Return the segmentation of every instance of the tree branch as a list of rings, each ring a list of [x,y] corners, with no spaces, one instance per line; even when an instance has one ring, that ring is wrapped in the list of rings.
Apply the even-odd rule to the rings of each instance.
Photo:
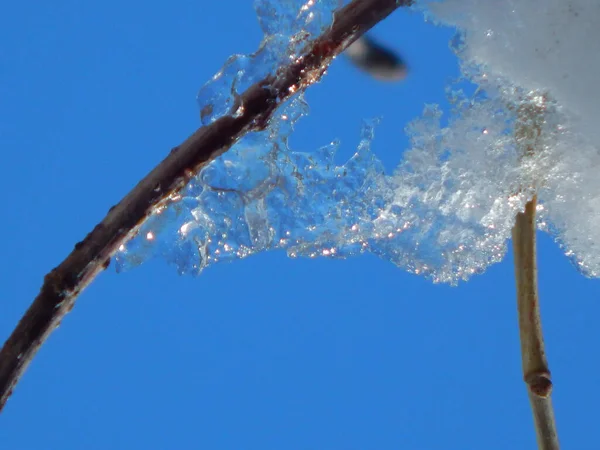
[[[535,197],[527,203],[525,211],[517,215],[516,222],[512,232],[514,255],[515,274],[517,289],[518,316],[521,346],[522,363],[524,380],[527,385],[533,414],[539,450],[559,450],[559,445],[553,409],[551,399],[552,382],[545,352],[541,322],[538,292],[536,254],[536,223],[535,219],[536,201]]]
[[[65,260],[45,277],[41,290],[0,351],[0,411],[5,404],[18,380],[40,347],[64,317],[73,307],[75,300],[85,287],[106,267],[119,246],[134,236],[141,225],[156,208],[167,202],[170,196],[185,186],[192,177],[208,163],[226,151],[238,140],[247,133],[264,129],[277,107],[297,92],[303,90],[321,77],[332,60],[356,39],[400,6],[409,6],[413,0],[356,0],[336,11],[331,27],[307,46],[299,58],[251,87],[239,97],[244,113],[236,117],[229,115],[220,118],[211,124],[200,128],[179,146],[174,148],[166,158],[132,189],[82,241],[78,243]]]

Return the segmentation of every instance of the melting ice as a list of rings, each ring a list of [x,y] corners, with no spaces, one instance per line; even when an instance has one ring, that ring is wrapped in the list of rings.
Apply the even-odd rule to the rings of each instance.
[[[176,265],[181,273],[198,273],[212,263],[242,258],[264,250],[283,249],[292,257],[347,257],[369,251],[411,272],[424,275],[438,282],[457,283],[503,259],[515,216],[535,191],[539,198],[539,228],[553,234],[583,274],[600,276],[600,136],[597,126],[589,127],[600,114],[597,101],[591,94],[600,71],[598,24],[600,4],[593,0],[565,2],[448,0],[427,5],[427,13],[462,29],[456,50],[463,63],[464,78],[479,86],[475,95],[467,97],[458,90],[449,90],[453,107],[445,125],[441,126],[442,112],[435,106],[425,106],[424,113],[406,128],[412,142],[394,173],[388,176],[371,149],[377,121],[365,122],[355,155],[339,167],[333,162],[338,143],[334,142],[316,151],[303,152],[290,148],[288,140],[296,122],[309,111],[301,95],[281,107],[265,131],[250,134],[199,173],[172,203],[151,217],[133,240],[116,255],[119,271],[160,255]],[[258,52],[251,56],[235,55],[200,92],[198,99],[204,125],[231,111],[236,95],[269,73],[328,25],[338,1],[258,0],[255,6],[266,38]],[[535,153],[523,158],[523,144],[515,133],[523,106],[545,98]],[[568,36],[572,31],[585,40],[579,48]],[[589,72],[579,73],[590,58]],[[578,79],[570,86],[564,75]],[[554,35],[555,44],[546,40]]]

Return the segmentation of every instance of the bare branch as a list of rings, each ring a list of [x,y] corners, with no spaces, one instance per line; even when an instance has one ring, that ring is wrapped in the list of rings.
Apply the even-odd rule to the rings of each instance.
[[[535,238],[536,228],[535,214],[536,208],[536,198],[527,203],[525,211],[517,215],[516,222],[512,232],[517,293],[518,314],[524,382],[526,382],[533,414],[539,450],[559,450],[559,445],[551,397],[552,384],[545,351],[541,323],[537,281],[536,242]]]
[[[185,141],[177,147],[128,194],[108,212],[107,216],[79,243],[63,262],[46,276],[40,292],[0,351],[0,411],[5,404],[18,380],[39,348],[73,306],[78,295],[106,267],[119,246],[135,235],[140,226],[156,208],[168,201],[169,197],[185,186],[190,179],[205,165],[226,151],[247,132],[263,130],[277,107],[294,94],[303,90],[321,77],[332,60],[356,39],[400,6],[409,6],[413,0],[355,0],[336,12],[331,27],[308,45],[298,59],[252,86],[239,97],[245,113],[236,117],[230,115],[222,117],[211,124],[200,128]]]

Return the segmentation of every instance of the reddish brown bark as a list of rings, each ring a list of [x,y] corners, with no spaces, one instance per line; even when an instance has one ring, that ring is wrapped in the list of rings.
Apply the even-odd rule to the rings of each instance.
[[[236,117],[229,115],[197,130],[187,140],[177,147],[128,194],[108,212],[106,216],[73,250],[64,261],[46,276],[40,292],[0,351],[0,411],[5,404],[18,380],[39,348],[73,306],[78,295],[107,265],[119,246],[133,236],[152,211],[185,185],[202,167],[226,151],[246,133],[263,129],[279,105],[320,78],[331,61],[351,43],[397,8],[410,5],[413,0],[355,0],[336,12],[332,26],[319,37],[307,45],[301,57],[251,87],[239,97],[245,113]]]

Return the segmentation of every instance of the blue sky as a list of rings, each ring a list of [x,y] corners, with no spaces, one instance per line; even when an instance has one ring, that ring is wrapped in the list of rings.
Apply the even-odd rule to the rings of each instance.
[[[277,251],[209,268],[198,278],[180,276],[162,261],[151,261],[122,275],[109,268],[84,292],[73,311],[40,351],[0,416],[0,447],[10,449],[352,449],[532,449],[536,443],[525,388],[521,374],[511,253],[484,274],[454,288],[411,275],[369,254],[344,261],[291,259]],[[4,194],[2,233],[0,339],[5,339],[40,288],[44,274],[61,261],[71,249],[137,181],[200,125],[195,94],[231,54],[253,52],[262,37],[250,2],[196,2],[177,0],[164,4],[137,1],[7,3],[0,18],[0,188]],[[375,30],[375,35],[401,51],[411,67],[410,77],[400,85],[378,84],[355,70],[343,59],[336,60],[323,83],[309,89],[310,116],[302,120],[291,141],[295,149],[313,150],[337,137],[341,139],[340,161],[354,152],[362,118],[384,116],[372,148],[391,171],[406,147],[403,126],[422,111],[423,103],[444,102],[444,86],[459,70],[447,44],[453,32],[424,23],[421,17],[400,10]],[[581,277],[548,236],[539,235],[540,292],[549,359],[555,385],[554,400],[560,437],[564,448],[593,449],[600,447],[600,437],[594,431],[600,394],[592,386],[600,365],[595,357],[599,282]]]

